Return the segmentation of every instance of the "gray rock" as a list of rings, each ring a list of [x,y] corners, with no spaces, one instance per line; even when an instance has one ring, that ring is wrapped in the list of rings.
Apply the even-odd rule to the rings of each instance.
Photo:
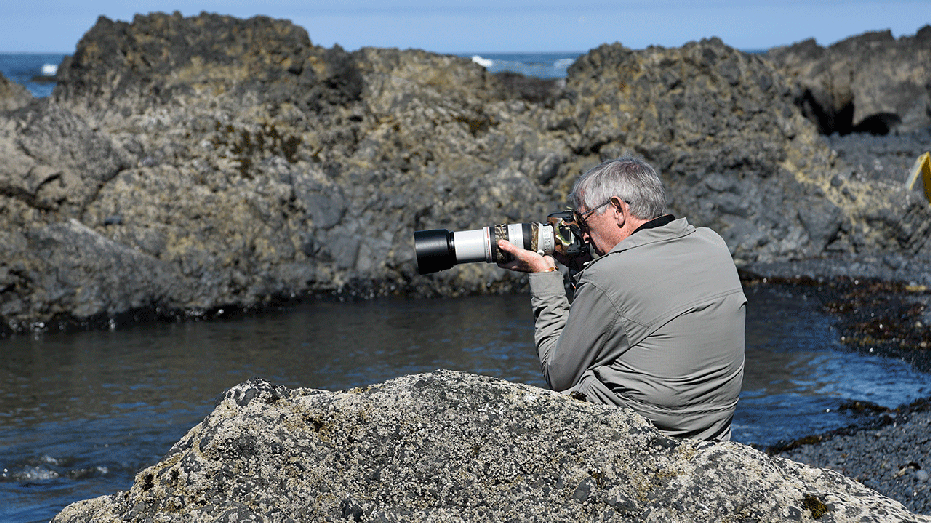
[[[784,451],[780,455],[814,467],[825,467],[843,474],[884,495],[900,501],[910,510],[919,514],[931,514],[931,487],[928,483],[928,468],[931,464],[927,453],[928,435],[931,430],[931,413],[925,405],[923,410],[898,415],[894,422],[877,429],[863,430],[854,433],[807,439],[821,442],[803,445]]]
[[[742,444],[670,439],[657,433],[642,417],[623,409],[585,403],[551,391],[490,378],[447,371],[401,377],[378,385],[340,392],[278,387],[263,381],[251,381],[228,390],[214,412],[180,439],[161,462],[140,472],[130,490],[69,505],[52,521],[59,523],[122,521],[334,521],[649,521],[678,522],[738,520],[767,521],[931,521],[930,517],[911,514],[900,504],[836,473],[767,455]]]
[[[826,200],[820,199],[811,201],[809,205],[800,207],[799,216],[811,240],[811,247],[816,254],[822,252],[826,246],[834,240],[841,227],[843,216],[839,207]]]
[[[84,120],[61,106],[42,100],[25,109],[0,116],[0,152],[5,160],[0,166],[0,194],[20,200],[32,208],[56,214],[61,217],[77,217],[99,190],[121,170],[129,166],[129,157],[119,148],[114,145],[107,134],[91,128]]]
[[[23,86],[8,79],[0,72],[0,111],[6,111],[20,108],[30,103],[33,99],[31,93]]]
[[[810,40],[768,51],[767,56],[778,64],[785,75],[798,81],[799,87],[797,98],[808,116],[818,123],[823,133],[871,132],[885,134],[891,130],[909,132],[926,129],[931,123],[931,85],[926,81],[931,75],[931,25],[925,25],[912,36],[905,36],[895,39],[889,31],[872,32],[848,38],[825,48]]]
[[[175,268],[141,252],[112,241],[74,219],[21,232],[1,232],[9,267],[0,278],[0,283],[6,290],[0,296],[0,308],[9,327],[16,331],[30,327],[36,321],[61,320],[82,323],[105,322],[127,311],[158,308],[172,302],[185,301],[184,294],[190,288]],[[38,320],[34,311],[42,312]]]

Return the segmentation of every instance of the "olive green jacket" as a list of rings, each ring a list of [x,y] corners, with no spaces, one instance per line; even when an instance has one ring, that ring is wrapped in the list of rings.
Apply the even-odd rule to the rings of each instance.
[[[530,282],[538,353],[546,379],[554,390],[578,392],[589,401],[629,406],[652,422],[661,432],[673,436],[721,440],[730,439],[730,424],[742,385],[745,341],[745,299],[734,263],[722,238],[709,228],[696,228],[679,218],[663,226],[641,230],[620,242],[611,252],[593,262],[580,273],[571,307],[559,272],[531,274]]]

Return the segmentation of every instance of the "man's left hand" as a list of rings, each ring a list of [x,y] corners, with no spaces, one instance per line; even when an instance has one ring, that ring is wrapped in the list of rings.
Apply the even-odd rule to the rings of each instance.
[[[504,240],[499,240],[498,245],[499,249],[512,255],[513,259],[511,261],[503,263],[498,263],[499,267],[515,271],[528,273],[547,272],[554,270],[556,265],[555,260],[552,256],[543,256],[538,253],[528,250],[520,248]]]

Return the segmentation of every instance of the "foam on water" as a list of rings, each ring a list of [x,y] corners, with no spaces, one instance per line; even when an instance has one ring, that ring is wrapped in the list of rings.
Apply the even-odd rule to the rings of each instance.
[[[472,61],[486,68],[490,68],[494,66],[494,61],[477,55],[472,57]]]
[[[511,72],[528,76],[546,79],[565,78],[568,67],[583,53],[569,52],[563,53],[489,53],[460,55],[466,57],[470,57],[472,61],[487,69],[491,73]]]

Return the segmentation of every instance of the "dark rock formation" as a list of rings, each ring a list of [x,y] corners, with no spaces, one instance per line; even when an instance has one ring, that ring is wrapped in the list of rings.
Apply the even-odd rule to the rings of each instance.
[[[862,179],[839,159],[795,105],[795,87],[763,56],[741,53],[712,38],[677,48],[633,51],[615,43],[591,51],[570,68],[566,83],[519,81],[512,76],[494,76],[467,59],[424,52],[366,48],[355,52],[313,46],[305,30],[285,21],[260,17],[244,20],[209,14],[186,19],[177,13],[138,16],[130,23],[100,19],[59,69],[59,83],[52,97],[0,114],[0,151],[11,160],[0,167],[0,230],[12,247],[0,253],[0,314],[5,329],[108,317],[140,307],[163,314],[220,307],[255,307],[309,293],[448,295],[519,290],[527,280],[488,264],[468,264],[428,277],[416,275],[412,231],[431,228],[472,229],[497,223],[536,221],[563,207],[573,180],[587,168],[628,151],[656,164],[668,186],[672,211],[721,232],[740,265],[835,254],[859,256],[873,252],[908,257],[931,252],[926,232],[931,210],[903,190]],[[59,270],[50,261],[67,253],[66,268]]]
[[[928,522],[931,518],[908,513],[902,505],[832,471],[816,469],[738,444],[671,439],[657,433],[644,419],[628,410],[586,403],[547,390],[474,375],[440,371],[428,374],[407,376],[370,387],[341,392],[276,387],[264,381],[251,381],[228,390],[214,412],[177,442],[161,462],[140,472],[130,490],[69,505],[54,519],[54,523],[164,521],[169,522],[254,521],[663,521],[667,522],[738,521]]]
[[[890,31],[874,32],[852,37],[826,47],[819,46],[813,39],[788,46],[770,50],[767,54],[789,78],[795,79],[799,83],[796,98],[806,115],[818,124],[820,130],[823,134],[861,132],[885,135],[891,131],[910,132],[931,127],[931,25],[926,25],[913,36],[905,36],[895,39]]]

